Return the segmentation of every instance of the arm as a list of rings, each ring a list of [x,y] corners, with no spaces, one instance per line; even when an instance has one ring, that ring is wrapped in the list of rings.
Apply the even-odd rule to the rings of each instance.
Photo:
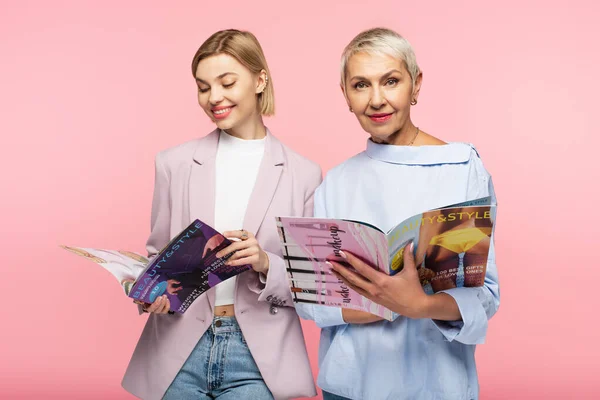
[[[248,288],[259,295],[258,301],[266,301],[272,303],[277,306],[283,306],[294,307],[291,291],[284,260],[281,255],[263,250],[267,257],[267,272],[256,274],[259,278],[250,280]],[[322,173],[320,167],[315,167],[308,178],[307,189],[305,193],[303,215],[301,216],[311,216],[313,207],[314,195],[316,189],[322,181]]]
[[[170,225],[171,207],[169,193],[170,180],[165,168],[161,159],[160,152],[155,159],[155,182],[152,202],[151,215],[151,232],[146,244],[149,261],[150,262],[170,240]],[[144,311],[142,306],[138,304],[138,310],[141,315]],[[155,310],[149,308],[148,311]]]
[[[365,312],[343,308],[304,303],[295,303],[297,313],[302,319],[315,321],[316,325],[322,328],[350,323],[367,323],[380,320],[381,318]],[[314,191],[314,195],[306,203],[305,211],[303,216],[308,217],[312,216],[325,218],[328,216],[325,204],[324,193],[324,183]]]
[[[495,253],[494,234],[492,234],[484,283],[484,287],[470,288],[456,288],[443,291],[448,295],[452,296],[457,305],[461,315],[460,321],[446,322],[433,319],[436,325],[448,340],[455,340],[467,344],[478,344],[484,342],[487,331],[488,321],[498,310],[500,301],[498,274],[495,259]],[[490,174],[488,173],[474,147],[472,153],[472,164],[466,196],[469,200],[491,195],[493,204],[497,204],[494,187]]]
[[[466,344],[480,344],[484,342],[488,326],[488,320],[499,310],[500,296],[498,274],[495,259],[495,252],[494,235],[492,233],[484,283],[483,287],[454,288],[442,291],[437,295],[452,296],[461,317],[451,322],[443,321],[437,314],[432,317],[433,321],[444,336],[450,341],[454,340]],[[467,199],[474,199],[491,195],[493,204],[497,203],[493,183],[491,177],[484,167],[477,153],[473,149],[473,166],[470,172],[469,186],[467,190]],[[441,311],[439,304],[433,311]]]
[[[146,244],[149,260],[151,261],[170,240],[170,231],[171,205],[169,193],[170,179],[162,162],[160,153],[156,155],[155,164],[155,182],[152,202],[151,215],[151,232]]]
[[[488,325],[488,321],[498,310],[500,298],[498,276],[495,259],[493,235],[488,259],[484,286],[480,287],[460,288],[455,288],[443,291],[430,297],[434,298],[438,296],[450,297],[454,304],[452,312],[458,311],[460,317],[453,321],[443,321],[447,316],[447,305],[441,301],[431,307],[431,317],[438,328],[449,341],[455,340],[465,344],[480,344],[484,342]]]

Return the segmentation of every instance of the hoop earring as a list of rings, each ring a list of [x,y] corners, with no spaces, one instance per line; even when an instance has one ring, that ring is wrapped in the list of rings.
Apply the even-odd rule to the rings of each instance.
[[[413,104],[413,106],[417,104],[417,99],[413,99],[410,103],[412,106]]]

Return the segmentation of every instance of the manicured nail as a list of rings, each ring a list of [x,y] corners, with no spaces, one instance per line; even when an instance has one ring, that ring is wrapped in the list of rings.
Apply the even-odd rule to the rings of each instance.
[[[411,242],[410,249],[411,253],[414,249],[414,242]]]
[[[332,263],[328,262],[330,261],[326,261],[325,264],[329,266],[330,268],[334,268],[333,267]]]
[[[339,251],[339,255],[343,258],[345,259],[347,258],[346,254],[342,251]]]

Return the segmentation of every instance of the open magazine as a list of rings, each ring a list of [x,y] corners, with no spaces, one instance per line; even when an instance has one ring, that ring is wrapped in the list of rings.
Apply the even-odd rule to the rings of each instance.
[[[389,275],[394,275],[402,270],[404,262],[404,252],[410,242],[414,242],[415,259],[421,282],[428,294],[456,287],[472,287],[483,286],[496,213],[496,207],[490,196],[421,213],[401,222],[386,233],[374,226],[363,222],[339,219],[290,217],[277,217],[277,224],[294,302],[309,303],[348,308],[369,312],[391,321],[398,317],[396,313],[371,301],[350,288],[328,271],[327,260],[332,260],[352,268],[339,254],[339,250],[345,250],[357,256],[378,270]]]
[[[156,298],[164,294],[169,298],[171,311],[184,313],[194,300],[210,288],[231,277],[250,269],[251,265],[235,266],[228,266],[224,264],[232,254],[217,259],[216,253],[233,243],[208,225],[199,220],[195,220],[160,251],[151,261],[135,252],[63,246],[63,248],[98,263],[111,273],[119,282],[127,295],[139,303],[153,303]]]

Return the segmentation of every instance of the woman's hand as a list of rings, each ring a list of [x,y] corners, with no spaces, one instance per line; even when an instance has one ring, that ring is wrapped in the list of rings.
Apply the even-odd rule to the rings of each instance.
[[[170,309],[170,301],[166,295],[162,295],[155,300],[152,304],[141,302],[136,300],[134,303],[141,305],[144,312],[159,314],[165,314],[169,313]]]
[[[394,276],[390,276],[375,269],[350,253],[339,252],[341,256],[354,267],[357,272],[352,271],[338,263],[331,261],[333,272],[348,286],[367,298],[401,315],[411,318],[426,318],[428,313],[429,297],[424,291],[420,282],[413,255],[413,244],[411,243],[409,248],[404,251],[404,268]]]
[[[253,233],[251,233],[244,230],[240,230],[236,231],[227,231],[222,234],[229,239],[239,239],[226,248],[217,253],[217,257],[221,258],[231,253],[235,253],[227,260],[226,265],[233,266],[241,266],[249,263],[255,271],[260,273],[267,274],[269,267],[269,260],[267,254],[263,251]]]

